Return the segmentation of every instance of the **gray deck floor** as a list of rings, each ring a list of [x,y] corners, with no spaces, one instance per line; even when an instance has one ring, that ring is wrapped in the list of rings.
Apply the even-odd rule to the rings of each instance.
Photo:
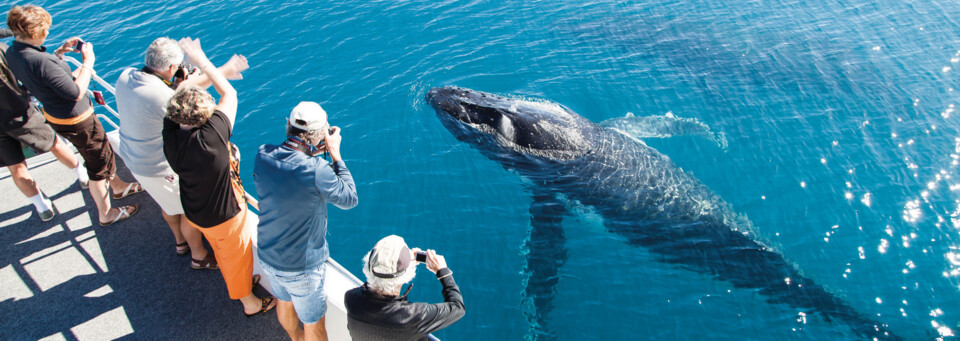
[[[250,318],[244,317],[240,302],[230,300],[219,271],[189,269],[189,257],[180,257],[175,254],[173,237],[155,202],[145,193],[114,201],[114,205],[138,203],[141,210],[132,219],[102,228],[96,222],[95,206],[87,190],[81,191],[74,175],[48,153],[28,160],[31,173],[43,191],[52,198],[60,213],[53,221],[42,223],[28,200],[18,191],[5,168],[0,173],[0,272],[0,340],[104,340],[115,339],[148,340],[165,339],[188,340],[281,340],[286,338],[273,311]],[[118,158],[121,179],[134,180]]]

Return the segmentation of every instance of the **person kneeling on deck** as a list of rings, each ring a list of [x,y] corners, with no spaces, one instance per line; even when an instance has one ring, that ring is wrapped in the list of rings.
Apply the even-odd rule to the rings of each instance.
[[[431,250],[409,249],[403,239],[395,234],[381,239],[363,259],[363,272],[367,280],[365,285],[346,291],[344,301],[348,315],[348,329],[353,340],[358,341],[401,340],[428,340],[427,335],[454,323],[464,316],[465,308],[460,291],[453,278],[452,272],[447,266],[444,257]],[[425,260],[427,269],[434,273],[441,282],[443,295],[445,302],[436,304],[412,303],[407,300],[407,294],[412,286],[408,287],[407,291],[401,294],[402,285],[414,279],[417,263]]]
[[[164,156],[173,170],[179,177],[180,201],[189,224],[200,231],[211,245],[231,299],[241,301],[245,315],[250,316],[270,310],[277,304],[274,298],[259,298],[253,294],[253,288],[259,280],[259,276],[253,276],[253,227],[248,221],[245,193],[239,178],[239,160],[234,156],[236,148],[230,142],[238,105],[237,92],[222,74],[207,57],[201,47],[199,40],[185,38],[180,40],[181,47],[191,63],[198,66],[209,77],[220,96],[219,104],[203,88],[192,86],[178,89],[169,101],[161,132]]]
[[[324,293],[325,265],[329,252],[325,237],[327,230],[327,202],[345,210],[356,207],[358,200],[355,184],[340,154],[341,135],[338,127],[329,128],[325,111],[315,102],[302,102],[293,109],[287,124],[287,139],[281,145],[262,145],[255,159],[254,178],[260,201],[260,221],[258,229],[258,252],[261,264],[279,300],[277,311],[278,319],[292,340],[327,340],[325,325],[326,297]],[[329,152],[332,162],[328,162],[320,155]],[[299,322],[303,322],[304,328],[300,329]]]
[[[40,110],[31,104],[26,90],[21,87],[6,64],[5,54],[8,46],[0,42],[0,114],[0,166],[6,166],[19,190],[28,198],[35,207],[42,221],[50,221],[56,214],[56,209],[53,204],[40,190],[28,171],[21,143],[40,153],[50,151],[61,163],[75,170],[82,185],[87,182],[86,171],[64,141],[60,140],[50,126],[46,125]],[[0,38],[6,38],[13,33],[3,28],[0,32]]]
[[[88,90],[92,78],[95,59],[93,44],[83,41],[78,37],[70,38],[56,50],[54,54],[46,53],[46,47],[42,46],[49,32],[52,22],[51,16],[42,7],[31,5],[12,7],[7,16],[7,23],[17,39],[9,48],[6,57],[10,69],[17,78],[43,106],[43,114],[51,128],[74,145],[84,160],[88,178],[90,193],[98,209],[98,219],[102,227],[128,218],[138,211],[137,204],[112,208],[110,200],[111,189],[113,199],[120,199],[131,194],[143,192],[138,183],[126,183],[117,176],[113,147],[108,143],[105,131],[95,114]],[[61,58],[64,52],[80,52],[82,56],[82,66],[73,72]]]
[[[142,69],[128,68],[122,72],[116,84],[116,100],[120,122],[118,154],[123,158],[127,167],[142,186],[161,208],[161,215],[171,229],[176,241],[176,253],[181,256],[190,254],[192,269],[217,269],[218,265],[213,254],[208,252],[204,246],[201,232],[192,227],[183,216],[184,211],[180,201],[179,179],[168,163],[163,153],[161,132],[168,102],[178,88],[194,86],[207,89],[212,83],[206,74],[189,75],[183,66],[184,54],[177,41],[165,37],[154,40],[145,53],[145,65]],[[219,69],[227,79],[241,79],[241,72],[249,68],[243,56],[235,55]]]

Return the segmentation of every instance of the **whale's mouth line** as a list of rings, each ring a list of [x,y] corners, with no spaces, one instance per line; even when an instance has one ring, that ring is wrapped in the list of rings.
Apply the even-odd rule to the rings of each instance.
[[[461,121],[448,113],[442,118],[456,124],[461,132],[454,132],[454,134],[478,148],[489,144],[475,142],[468,136],[476,136],[490,139],[503,149],[511,151],[521,155],[543,158],[561,161],[566,161],[575,159],[591,153],[592,149],[583,152],[558,149],[539,149],[522,146],[513,141],[502,134],[496,129],[488,125]]]
[[[482,149],[501,149],[523,154],[527,157],[544,158],[560,161],[571,160],[590,153],[593,147],[582,124],[566,109],[557,103],[539,99],[533,99],[520,96],[504,96],[455,87],[432,88],[426,95],[428,103],[434,108],[446,127],[460,139]]]

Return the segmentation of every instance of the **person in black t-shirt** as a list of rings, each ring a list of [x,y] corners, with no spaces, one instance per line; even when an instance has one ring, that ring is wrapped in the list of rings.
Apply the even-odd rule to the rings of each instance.
[[[229,142],[237,110],[237,93],[219,70],[212,64],[203,51],[198,40],[185,38],[180,40],[180,44],[190,63],[197,66],[209,77],[220,96],[220,103],[215,103],[212,96],[203,89],[195,86],[179,88],[170,100],[162,128],[163,150],[168,163],[180,178],[180,198],[186,220],[203,234],[211,245],[231,299],[242,301],[245,315],[250,316],[273,309],[277,302],[274,297],[258,298],[251,291],[260,276],[253,277],[253,265],[252,236],[255,226],[247,221],[247,212],[243,188],[239,181],[237,157],[233,157],[237,149]]]
[[[107,140],[105,131],[95,114],[88,88],[92,78],[95,55],[92,44],[84,42],[78,37],[70,38],[51,55],[43,45],[48,35],[52,22],[52,16],[42,8],[34,5],[13,6],[7,14],[7,23],[16,36],[5,57],[9,68],[18,79],[43,106],[43,115],[50,127],[66,140],[70,141],[84,160],[89,182],[89,189],[98,211],[98,220],[101,226],[110,225],[126,219],[138,212],[138,204],[113,207],[109,198],[118,199],[143,191],[137,182],[127,183],[117,176],[113,149]],[[72,73],[68,64],[59,58],[64,52],[81,52],[83,60],[82,66]]]

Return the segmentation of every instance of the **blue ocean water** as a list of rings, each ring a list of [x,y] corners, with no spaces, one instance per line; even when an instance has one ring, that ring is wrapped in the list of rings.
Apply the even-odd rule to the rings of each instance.
[[[596,122],[618,117],[666,115],[697,121],[725,138],[725,145],[698,135],[649,138],[644,140],[708,186],[753,223],[755,234],[854,308],[908,339],[928,339],[960,333],[960,172],[960,126],[956,109],[960,50],[960,4],[952,1],[781,0],[767,1],[350,1],[330,2],[134,1],[96,2],[63,0],[38,2],[54,15],[50,45],[77,34],[95,45],[98,73],[112,83],[124,67],[141,65],[144,48],[157,36],[198,37],[215,63],[225,62],[233,52],[246,55],[252,68],[235,85],[240,95],[240,112],[233,139],[246,157],[240,171],[252,192],[251,159],[259,144],[282,142],[285,115],[302,99],[320,102],[343,131],[343,154],[357,182],[361,205],[351,211],[331,211],[329,240],[332,256],[359,275],[360,257],[382,236],[399,233],[413,246],[436,249],[448,259],[464,294],[468,312],[462,321],[436,334],[443,339],[521,339],[532,335],[525,313],[534,308],[523,299],[525,252],[522,246],[530,227],[530,191],[519,177],[452,137],[423,98],[430,86],[456,85],[497,93],[522,95],[553,100]],[[544,312],[545,329],[562,339],[753,339],[766,340],[858,338],[846,325],[767,300],[766,296],[658,260],[658,256],[605,231],[602,220],[586,210],[564,222],[568,259],[561,269],[552,311]],[[439,301],[439,284],[422,272],[411,299]]]

